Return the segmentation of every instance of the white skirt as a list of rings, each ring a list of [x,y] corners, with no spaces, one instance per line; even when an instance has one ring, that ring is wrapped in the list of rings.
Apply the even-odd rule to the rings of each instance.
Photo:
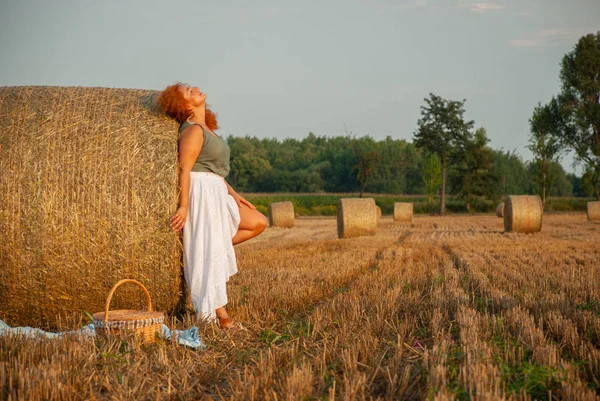
[[[205,172],[190,172],[190,193],[187,219],[183,228],[183,265],[185,278],[191,294],[191,299],[198,318],[212,319],[216,317],[215,310],[227,304],[226,281],[238,271],[232,239],[237,232],[240,222],[240,218],[238,206],[233,197],[229,195],[224,179],[216,174]]]

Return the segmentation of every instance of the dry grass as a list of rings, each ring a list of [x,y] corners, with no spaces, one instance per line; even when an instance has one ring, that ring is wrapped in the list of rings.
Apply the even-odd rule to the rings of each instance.
[[[240,271],[229,284],[230,311],[235,320],[241,321],[248,330],[226,335],[210,324],[199,326],[208,348],[198,352],[165,342],[138,349],[127,344],[68,339],[53,341],[0,337],[0,398],[15,400],[106,400],[151,399],[302,400],[420,399],[522,400],[543,399],[600,400],[600,290],[597,284],[600,273],[600,226],[587,222],[585,214],[545,215],[543,232],[532,235],[503,232],[503,222],[494,216],[415,217],[413,224],[395,224],[391,215],[381,219],[376,236],[337,240],[336,219],[297,219],[295,229],[268,228],[263,235],[236,248]],[[171,321],[173,326],[186,327],[191,323]]]
[[[0,95],[0,317],[12,324],[28,324],[48,328],[55,327],[58,314],[70,320],[83,309],[95,312],[102,310],[106,294],[120,278],[138,279],[151,291],[156,307],[170,309],[178,303],[180,251],[179,238],[168,227],[168,214],[176,208],[177,188],[176,124],[153,112],[155,91],[96,88],[32,87],[1,87]],[[127,299],[142,299],[134,288],[126,288],[115,298],[115,306],[141,308],[140,303],[127,303]]]

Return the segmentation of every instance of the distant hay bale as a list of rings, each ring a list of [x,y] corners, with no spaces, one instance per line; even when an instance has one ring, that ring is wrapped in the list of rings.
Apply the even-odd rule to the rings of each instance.
[[[496,213],[497,217],[504,217],[504,206],[505,206],[504,202],[503,202],[499,204],[496,209]]]
[[[376,208],[377,220],[380,220],[382,216],[382,211],[380,207],[376,205]]]
[[[403,222],[412,222],[413,218],[413,204],[406,202],[394,202],[394,221]]]
[[[506,232],[532,233],[540,231],[542,226],[543,206],[540,196],[520,195],[511,195],[506,198],[504,209],[504,227]]]
[[[28,325],[53,328],[57,317],[80,316],[82,310],[93,311],[102,309],[109,289],[120,279],[131,278],[142,282],[150,291],[156,310],[169,311],[179,302],[181,245],[178,234],[170,229],[168,222],[178,203],[176,123],[157,113],[153,106],[158,92],[145,90],[69,87],[0,87],[0,251],[0,317],[13,325]],[[114,301],[118,307],[126,299],[140,300],[135,288],[125,289]]]
[[[363,236],[375,235],[377,227],[377,215],[376,206],[373,198],[342,198],[338,200],[337,213],[338,238],[347,238]]]
[[[596,201],[592,202],[588,202],[587,205],[587,212],[588,220],[591,221],[600,221],[600,201]]]
[[[268,212],[269,222],[272,227],[276,227],[293,228],[295,223],[295,217],[293,204],[290,200],[285,202],[278,202],[270,203],[268,207]]]

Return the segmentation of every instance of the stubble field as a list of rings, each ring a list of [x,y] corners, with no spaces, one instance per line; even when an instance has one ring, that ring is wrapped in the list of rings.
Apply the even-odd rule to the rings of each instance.
[[[584,213],[545,215],[542,232],[531,235],[504,233],[502,219],[488,215],[436,217],[415,217],[413,224],[394,223],[388,215],[380,221],[377,236],[337,240],[335,218],[297,219],[295,229],[268,228],[263,235],[236,248],[240,272],[229,283],[230,315],[246,329],[226,334],[212,324],[199,325],[206,350],[196,351],[163,341],[140,349],[116,341],[108,343],[88,339],[34,340],[0,336],[0,398],[14,400],[54,399],[58,400],[203,399],[261,400],[358,400],[367,399],[498,400],[543,399],[600,400],[600,224],[588,223]],[[186,320],[171,324],[183,329],[192,323]]]

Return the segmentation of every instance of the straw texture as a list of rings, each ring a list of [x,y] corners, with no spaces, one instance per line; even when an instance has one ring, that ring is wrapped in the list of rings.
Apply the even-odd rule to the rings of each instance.
[[[376,206],[373,198],[342,198],[338,200],[337,213],[338,238],[347,238],[372,235],[376,235],[377,223],[377,217]]]
[[[540,196],[520,195],[511,195],[506,198],[504,209],[504,227],[506,232],[532,233],[540,231],[542,226],[543,206]]]
[[[145,284],[154,295],[156,309],[169,310],[179,302],[181,245],[178,235],[170,230],[167,220],[177,205],[177,156],[176,123],[157,113],[154,107],[157,91],[98,88],[62,87],[0,87],[0,94],[0,310],[0,317],[12,324],[53,328],[58,316],[72,316],[84,310],[98,310],[104,306],[105,296],[113,283],[123,278],[134,278]],[[125,288],[115,300],[117,306],[135,307],[123,299],[139,299],[134,288]]]
[[[412,222],[413,216],[413,204],[405,202],[394,202],[394,220],[400,222]]]
[[[592,202],[588,202],[587,205],[587,212],[588,220],[591,221],[600,221],[600,201],[596,201]]]
[[[497,217],[504,217],[504,209],[505,205],[503,201],[502,203],[499,204],[496,209],[496,213]]]
[[[290,200],[285,202],[278,202],[270,203],[268,208],[268,212],[269,222],[271,227],[276,227],[293,228],[295,223],[295,217],[293,204]]]

